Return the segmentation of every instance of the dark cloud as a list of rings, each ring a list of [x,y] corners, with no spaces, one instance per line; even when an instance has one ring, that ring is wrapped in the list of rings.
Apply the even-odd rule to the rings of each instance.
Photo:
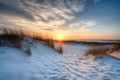
[[[27,19],[31,21],[34,21],[35,19],[32,15],[20,7],[13,5],[15,4],[12,4],[8,3],[10,4],[7,3],[3,0],[1,1],[0,2],[0,14],[5,15],[14,16],[23,18]]]
[[[48,28],[41,28],[42,30],[53,31],[54,31],[54,29]]]

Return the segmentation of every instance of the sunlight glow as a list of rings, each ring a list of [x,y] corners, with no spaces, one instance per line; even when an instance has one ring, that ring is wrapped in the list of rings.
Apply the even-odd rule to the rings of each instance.
[[[63,36],[59,34],[58,36],[57,34],[57,39],[59,40],[63,40]]]

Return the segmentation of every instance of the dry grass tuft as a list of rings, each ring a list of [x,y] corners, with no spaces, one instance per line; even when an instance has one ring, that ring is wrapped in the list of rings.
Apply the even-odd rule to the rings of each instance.
[[[0,43],[1,47],[2,46],[9,46],[7,45],[12,44],[12,47],[14,47],[18,49],[21,49],[21,51],[23,46],[21,45],[24,39],[24,37],[26,37],[22,31],[23,30],[19,31],[21,30],[17,31],[9,28],[3,28],[2,33],[1,35],[0,33],[0,42],[2,41],[2,43]],[[31,55],[30,46],[25,52],[29,55]]]
[[[120,50],[120,45],[118,44],[114,44],[114,47],[109,49],[110,48],[108,48],[104,46],[100,46],[102,45],[94,47],[93,47],[88,50],[84,55],[86,56],[90,55],[94,55],[94,56],[102,54],[110,54],[116,51]]]
[[[22,31],[18,32],[8,28],[4,28],[2,31],[2,34],[0,34],[0,40],[2,40],[4,42],[2,43],[4,47],[5,46],[9,43],[8,42],[13,44],[14,47],[19,48],[21,47],[21,42],[22,42],[24,38],[23,35],[24,35]]]
[[[26,37],[29,37],[35,40],[43,41],[49,46],[56,51],[60,53],[64,52],[62,51],[62,47],[60,45],[60,48],[56,50],[55,47],[54,41],[51,37],[50,39],[50,36],[47,36],[45,40],[44,37],[44,36],[40,34],[39,35],[34,33],[30,33],[34,35],[30,36],[30,35],[26,33],[26,34],[21,30],[19,30],[19,31],[8,28],[3,28],[2,33],[1,35],[0,33],[0,46],[8,46],[8,44],[12,44],[13,47],[20,49],[22,48],[22,45],[21,45],[23,41],[23,39],[24,41]],[[31,55],[32,54],[30,50],[30,48],[28,45],[28,48],[25,52],[29,55]],[[28,42],[30,46],[31,43],[32,45],[32,41],[29,42],[29,40],[26,40],[27,44]]]
[[[61,55],[63,53],[62,44],[60,43],[59,45],[61,46],[57,47],[57,53],[58,51]]]
[[[96,48],[94,47],[88,50],[85,54],[85,56],[92,55],[93,55],[106,54],[109,49],[104,47],[105,46]]]
[[[32,54],[30,48],[29,48],[25,51],[30,57]]]
[[[108,53],[112,53],[116,51],[120,50],[120,45],[119,44],[115,44],[117,45],[114,45],[114,47],[110,49]]]

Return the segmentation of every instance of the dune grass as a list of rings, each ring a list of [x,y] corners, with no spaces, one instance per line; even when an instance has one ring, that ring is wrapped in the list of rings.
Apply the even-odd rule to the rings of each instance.
[[[0,33],[0,43],[1,41],[0,45],[3,46],[8,46],[10,44],[14,45],[12,46],[10,47],[14,47],[18,49],[22,50],[22,46],[24,45],[21,45],[25,37],[26,37],[22,30],[17,31],[9,28],[3,28],[2,33],[1,35]],[[32,54],[30,50],[30,46],[28,46],[25,52],[29,55],[31,55]]]
[[[119,44],[117,45],[113,45],[115,46],[111,49],[114,51],[119,50],[120,49],[120,45]]]
[[[22,48],[22,45],[21,45],[23,41],[26,41],[26,43],[29,43],[29,45],[27,44],[29,46],[25,47],[27,48],[25,52],[29,55],[33,55],[32,54],[30,50],[30,44],[33,44],[28,40],[27,40],[28,38],[27,37],[31,38],[35,40],[43,41],[49,46],[56,51],[60,53],[62,53],[62,48],[61,47],[57,49],[55,47],[54,41],[51,37],[50,39],[50,36],[47,36],[45,39],[43,35],[40,34],[30,33],[34,35],[30,36],[30,35],[25,33],[21,30],[19,30],[19,31],[8,28],[3,28],[2,33],[1,35],[0,33],[0,46],[8,46],[8,44],[12,44],[13,46],[14,47],[20,49]]]
[[[99,47],[98,44],[95,48],[95,46],[91,48],[84,54],[85,56],[92,55],[97,56],[95,55],[106,54],[112,53],[119,50],[120,50],[120,45],[118,44],[114,44],[112,48],[110,48],[103,46],[100,45]]]
[[[48,39],[44,40],[46,44],[59,53],[62,54],[63,52],[62,46],[60,42],[57,43],[60,43],[59,46],[58,45],[56,49],[55,44],[55,40],[52,39],[54,38],[52,38],[48,35],[47,34],[47,38]]]
[[[58,53],[59,52],[61,55],[63,52],[62,44],[63,43],[59,42],[58,41],[59,45],[56,49]]]
[[[12,43],[14,47],[20,48],[21,46],[20,45],[22,41],[24,38],[23,36],[24,34],[22,31],[20,32],[15,31],[11,29],[4,28],[2,31],[2,34],[0,36],[0,40],[2,40],[4,42],[0,44],[5,46],[5,44],[6,46],[8,42]]]
[[[120,45],[119,44],[115,44],[113,48],[110,49],[108,53],[110,54],[116,51],[120,50]]]
[[[106,54],[109,49],[103,46],[104,47],[96,47],[98,48],[94,47],[89,49],[85,54],[85,56],[91,55],[95,55],[93,56],[101,54]]]

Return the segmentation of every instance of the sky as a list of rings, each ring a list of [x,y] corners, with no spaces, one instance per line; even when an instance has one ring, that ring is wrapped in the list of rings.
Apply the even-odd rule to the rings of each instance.
[[[89,39],[120,39],[120,15],[119,17],[120,11],[120,0],[0,0],[0,30],[4,27],[9,27],[13,29],[21,29],[25,32],[27,32],[31,33],[35,32],[39,34],[51,34],[55,40],[60,34],[65,40],[70,40]]]

